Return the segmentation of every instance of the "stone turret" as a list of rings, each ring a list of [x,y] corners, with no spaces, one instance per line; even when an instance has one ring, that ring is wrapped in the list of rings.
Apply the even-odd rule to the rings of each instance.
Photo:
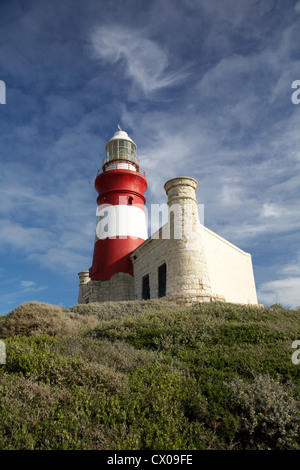
[[[78,273],[80,284],[79,282],[79,287],[78,304],[83,303],[85,302],[83,300],[84,294],[87,288],[87,284],[88,284],[90,280],[89,273],[88,271],[82,271]]]
[[[212,296],[211,287],[207,264],[205,255],[203,238],[198,213],[198,209],[196,197],[197,181],[189,177],[178,177],[170,180],[165,183],[164,187],[168,197],[169,215],[170,237],[169,243],[168,270],[172,274],[169,278],[167,293],[168,298],[172,300],[190,303],[192,301],[210,301]]]

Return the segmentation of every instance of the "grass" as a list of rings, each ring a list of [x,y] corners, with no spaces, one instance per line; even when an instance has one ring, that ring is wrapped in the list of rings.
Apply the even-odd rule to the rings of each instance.
[[[73,306],[69,309],[35,302],[26,303],[16,308],[0,322],[0,338],[6,342],[6,365],[0,365],[0,449],[112,449],[116,450],[151,449],[185,450],[202,449],[299,449],[300,383],[299,366],[292,363],[292,342],[300,338],[300,312],[282,308],[279,304],[266,308],[220,303],[201,304],[186,308],[159,300],[151,301],[112,302]]]

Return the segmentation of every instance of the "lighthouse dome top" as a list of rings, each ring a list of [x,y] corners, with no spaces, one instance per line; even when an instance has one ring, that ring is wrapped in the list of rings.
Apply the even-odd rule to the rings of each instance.
[[[107,146],[111,141],[118,140],[126,140],[134,144],[136,148],[136,144],[133,141],[128,135],[125,131],[121,130],[120,130],[116,132],[115,132],[113,136],[106,145],[107,148]]]
[[[103,161],[103,167],[108,163],[113,161],[120,160],[127,161],[139,166],[139,161],[136,155],[137,146],[133,141],[128,135],[127,133],[119,128],[120,130],[114,133],[113,137],[109,140],[105,147],[106,151],[106,155]]]

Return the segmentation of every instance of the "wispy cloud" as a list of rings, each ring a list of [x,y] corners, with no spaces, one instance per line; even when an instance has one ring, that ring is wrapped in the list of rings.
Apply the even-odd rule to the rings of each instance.
[[[37,285],[35,281],[28,280],[24,280],[11,282],[6,280],[4,283],[4,285],[6,292],[0,294],[0,302],[1,308],[0,315],[9,313],[5,308],[11,308],[9,307],[18,303],[22,303],[31,299],[33,295],[38,295],[39,293],[48,289],[48,286],[42,285]],[[13,286],[12,290],[9,288]]]
[[[25,281],[23,280],[20,282],[21,288],[27,289],[34,288],[36,284],[35,283],[34,281]]]
[[[120,72],[124,71],[127,77],[129,78],[146,94],[177,84],[183,80],[186,75],[183,71],[172,71],[171,62],[169,59],[168,52],[158,43],[144,35],[143,31],[121,27],[119,25],[111,26],[101,26],[94,31],[91,37],[91,41],[94,49],[95,57],[118,68]]]
[[[300,2],[298,1],[295,6],[294,9],[296,13],[300,13]]]
[[[291,262],[283,266],[281,270],[281,274],[285,276],[295,277],[296,276],[300,276],[300,254],[296,255],[294,260]],[[299,300],[300,298],[300,288],[299,290]],[[299,301],[299,306],[300,304],[300,299]]]
[[[43,182],[47,175],[40,173],[36,174],[29,171],[25,164],[20,164],[16,173],[15,168],[9,168],[9,164],[0,177],[1,184],[0,195],[0,250],[2,254],[6,252],[19,253],[28,260],[35,260],[39,265],[57,272],[62,275],[69,274],[76,276],[77,271],[88,268],[91,261],[95,222],[94,218],[96,211],[95,197],[91,183],[88,179],[85,184],[78,178],[64,186],[51,190],[56,181],[52,174],[48,179],[48,187],[46,192],[43,186]],[[19,178],[18,185],[15,185],[15,177],[17,173]],[[89,198],[91,193],[95,198]],[[82,194],[79,188],[83,189]]]
[[[293,251],[294,259],[286,264],[279,264],[273,267],[274,274],[272,280],[261,283],[258,290],[258,295],[261,302],[267,305],[277,303],[290,308],[295,308],[300,307],[300,253],[297,251]],[[300,250],[298,244],[296,244],[296,250]]]
[[[43,290],[47,289],[47,286],[37,286],[36,282],[35,281],[31,281],[21,280],[20,283],[20,290],[19,294],[22,294],[26,292],[39,292]]]
[[[283,279],[262,283],[259,289],[258,293],[260,300],[260,302],[269,305],[276,303],[286,306],[290,308],[295,308],[300,307],[300,277],[289,277]]]

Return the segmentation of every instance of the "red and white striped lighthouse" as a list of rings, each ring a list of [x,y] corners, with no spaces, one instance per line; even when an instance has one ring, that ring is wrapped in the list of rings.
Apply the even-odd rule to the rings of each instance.
[[[145,202],[144,194],[147,188],[147,182],[145,174],[141,171],[139,161],[136,155],[137,146],[130,138],[126,132],[118,130],[105,146],[106,154],[102,166],[102,171],[99,171],[95,181],[95,187],[99,195],[97,199],[97,224],[92,267],[88,270],[91,280],[108,281],[115,273],[127,273],[133,276],[133,267],[130,258],[130,253],[142,243],[147,237],[147,225],[144,208]]]

